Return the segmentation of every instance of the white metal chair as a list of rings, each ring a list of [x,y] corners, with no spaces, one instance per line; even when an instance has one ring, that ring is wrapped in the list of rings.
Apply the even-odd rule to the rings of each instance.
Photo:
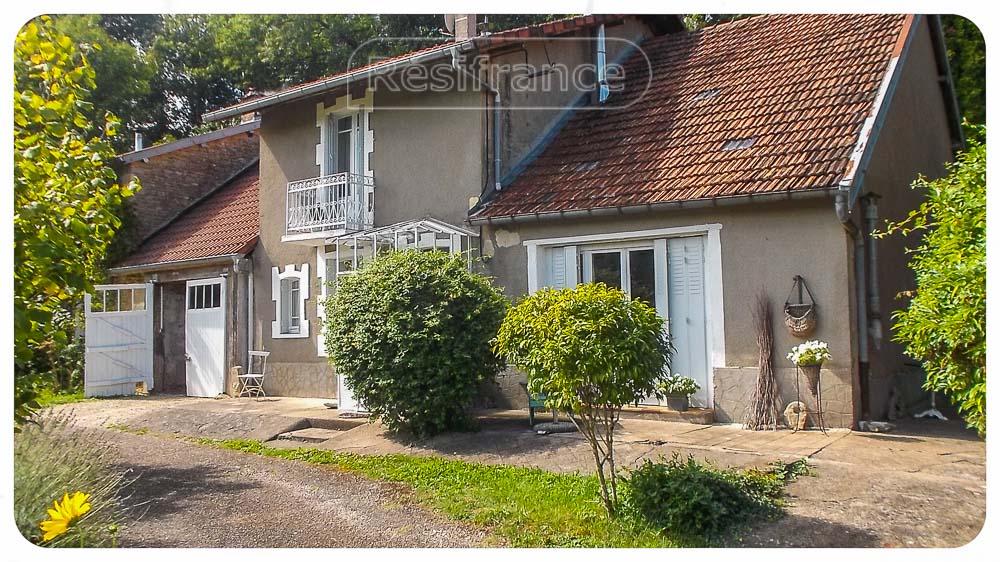
[[[266,368],[267,359],[270,353],[266,351],[258,351],[250,350],[248,366],[246,374],[237,375],[240,383],[240,388],[238,396],[241,397],[245,394],[258,398],[266,395],[263,389],[263,384]]]

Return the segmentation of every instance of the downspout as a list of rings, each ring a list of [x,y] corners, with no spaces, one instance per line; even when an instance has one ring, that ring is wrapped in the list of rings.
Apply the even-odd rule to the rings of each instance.
[[[844,190],[836,194],[835,209],[838,218],[854,244],[854,262],[855,294],[857,315],[859,376],[861,411],[861,417],[866,420],[870,419],[870,408],[868,403],[870,363],[869,364],[867,309],[866,292],[865,237],[850,219],[850,210],[848,206],[848,192]]]
[[[868,248],[868,296],[869,332],[876,350],[881,349],[882,335],[882,325],[880,301],[877,249],[877,244],[873,234],[877,227],[878,213],[877,201],[879,196],[874,194],[870,194],[862,200],[865,222],[865,237]]]
[[[465,68],[459,64],[457,48],[451,48],[452,65],[453,69],[463,73],[470,77],[483,88],[494,95],[493,115],[494,135],[493,141],[494,179],[494,189],[499,192],[502,188],[500,181],[501,173],[501,116],[500,112],[501,106],[501,96],[499,90],[490,85],[488,82],[482,80],[474,73]]]

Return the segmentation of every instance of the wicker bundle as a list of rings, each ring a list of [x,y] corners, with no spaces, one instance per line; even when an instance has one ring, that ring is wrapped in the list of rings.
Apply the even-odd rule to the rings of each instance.
[[[773,339],[771,303],[763,289],[757,296],[753,316],[754,325],[759,352],[759,367],[757,379],[747,410],[744,422],[745,428],[752,430],[777,429],[778,420],[780,416],[777,404],[778,390],[773,368]]]

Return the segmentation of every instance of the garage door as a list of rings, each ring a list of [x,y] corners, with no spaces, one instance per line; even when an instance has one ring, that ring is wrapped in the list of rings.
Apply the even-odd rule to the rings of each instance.
[[[134,394],[137,383],[145,383],[146,389],[153,389],[153,327],[152,304],[153,288],[151,284],[121,284],[96,286],[94,294],[85,295],[85,363],[84,392],[86,396],[109,396]]]

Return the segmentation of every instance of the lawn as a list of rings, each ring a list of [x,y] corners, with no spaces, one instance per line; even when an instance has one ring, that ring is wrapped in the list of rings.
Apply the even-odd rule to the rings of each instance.
[[[61,392],[57,393],[49,389],[44,389],[39,394],[36,400],[40,408],[65,404],[94,400],[93,398],[85,398],[83,390],[79,390],[69,393]]]
[[[219,441],[203,439],[199,442],[248,453],[330,466],[374,479],[407,484],[413,489],[417,501],[456,520],[469,522],[486,528],[513,547],[674,547],[683,545],[636,518],[625,516],[614,519],[608,518],[601,503],[596,477],[577,474],[555,474],[538,469],[500,465],[485,465],[432,457],[416,457],[401,455],[367,456],[306,448],[292,449],[272,448],[255,441],[235,440]],[[696,546],[688,542],[682,546]]]

